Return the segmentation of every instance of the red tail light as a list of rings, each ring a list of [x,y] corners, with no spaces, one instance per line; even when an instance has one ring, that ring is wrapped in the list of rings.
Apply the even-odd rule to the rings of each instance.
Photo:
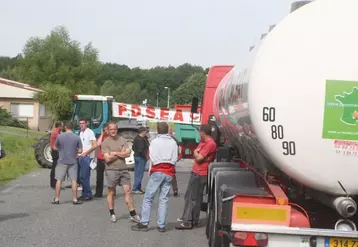
[[[268,236],[266,233],[262,233],[242,232],[235,232],[232,239],[232,244],[236,246],[245,246],[262,247],[266,247],[268,243]]]

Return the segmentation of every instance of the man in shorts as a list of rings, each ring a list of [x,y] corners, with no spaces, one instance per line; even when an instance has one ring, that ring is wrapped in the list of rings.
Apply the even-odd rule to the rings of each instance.
[[[58,163],[55,169],[56,189],[56,196],[52,202],[52,204],[59,204],[59,200],[61,187],[61,183],[65,180],[66,174],[71,180],[72,184],[73,204],[76,205],[83,204],[77,198],[77,173],[78,169],[77,162],[77,155],[82,153],[82,143],[80,137],[76,135],[72,132],[73,128],[73,124],[68,122],[65,126],[65,132],[58,135],[55,141],[54,146],[54,150],[59,150],[59,156]]]
[[[139,216],[137,215],[134,207],[134,203],[132,195],[131,182],[130,176],[125,160],[125,158],[129,157],[131,152],[126,140],[118,135],[118,131],[116,123],[111,122],[108,126],[109,130],[109,137],[102,144],[102,153],[106,162],[105,172],[105,176],[107,184],[108,189],[107,198],[108,207],[110,214],[110,219],[112,222],[116,222],[116,216],[114,212],[114,197],[115,189],[117,185],[121,185],[124,191],[125,195],[125,201],[127,205],[130,212],[130,219],[133,221],[138,223],[140,220]]]

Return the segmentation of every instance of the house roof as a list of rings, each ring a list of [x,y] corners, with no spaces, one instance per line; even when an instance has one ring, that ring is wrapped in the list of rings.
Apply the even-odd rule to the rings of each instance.
[[[43,91],[39,89],[31,86],[27,84],[11,80],[3,78],[0,77],[0,84],[7,85],[13,87],[19,88],[31,91],[39,92]]]
[[[39,89],[31,86],[27,84],[14,81],[3,78],[0,78],[0,98],[15,99],[33,99],[36,93],[38,92],[42,92],[43,91]]]

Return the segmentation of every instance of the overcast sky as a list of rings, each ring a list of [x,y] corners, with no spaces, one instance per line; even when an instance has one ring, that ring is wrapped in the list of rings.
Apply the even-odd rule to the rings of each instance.
[[[1,11],[0,20],[1,35],[0,42],[0,55],[7,56],[14,56],[21,52],[26,40],[32,36],[45,37],[52,28],[58,25],[65,25],[70,32],[72,38],[78,40],[83,45],[91,41],[100,52],[100,60],[104,62],[114,62],[134,67],[139,66],[145,68],[157,66],[179,65],[186,62],[207,67],[220,64],[239,64],[245,61],[250,45],[255,44],[263,32],[267,32],[269,26],[275,24],[289,13],[291,4],[295,0],[148,0],[63,0],[59,1],[43,0],[0,0],[0,7]]]

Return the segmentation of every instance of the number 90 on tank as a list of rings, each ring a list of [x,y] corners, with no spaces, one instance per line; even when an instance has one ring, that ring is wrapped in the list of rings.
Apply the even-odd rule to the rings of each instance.
[[[355,11],[358,7],[358,1],[349,0],[339,1],[318,1],[311,2],[309,8],[303,7],[285,18],[269,32],[251,52],[247,66],[238,65],[224,78],[218,88],[214,103],[219,110],[216,114],[222,115],[221,124],[227,120],[223,128],[238,143],[242,143],[242,139],[238,133],[243,125],[249,125],[252,131],[247,133],[251,138],[247,138],[250,145],[262,150],[277,168],[304,185],[330,194],[345,195],[340,183],[350,195],[358,194],[357,176],[358,172],[358,69],[357,65],[358,53],[358,16]],[[229,123],[235,118],[236,127]]]

